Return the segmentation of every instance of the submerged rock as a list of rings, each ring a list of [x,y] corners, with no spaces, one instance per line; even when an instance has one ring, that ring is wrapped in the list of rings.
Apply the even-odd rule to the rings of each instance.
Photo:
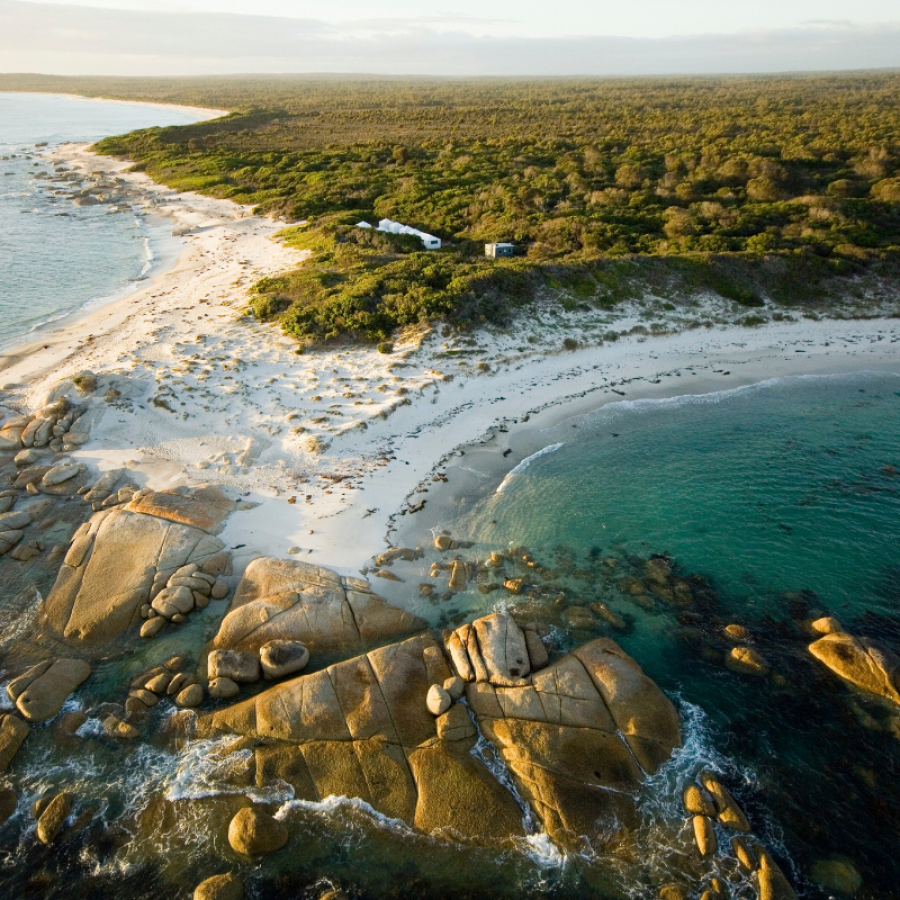
[[[863,880],[861,874],[851,860],[845,857],[833,857],[833,858],[815,861],[810,870],[810,876],[812,880],[829,890],[848,896],[852,896],[863,886]]]
[[[684,888],[678,885],[669,884],[661,887],[658,893],[659,900],[689,900],[689,894]]]

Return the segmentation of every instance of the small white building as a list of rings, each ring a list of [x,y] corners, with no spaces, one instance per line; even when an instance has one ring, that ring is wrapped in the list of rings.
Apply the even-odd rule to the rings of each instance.
[[[494,243],[485,243],[485,256],[491,258],[512,257],[515,253],[515,244],[506,242],[498,242]]]
[[[395,234],[406,234],[415,236],[420,239],[427,250],[433,250],[440,249],[441,245],[441,240],[437,237],[406,225],[389,219],[383,219],[379,222],[376,230],[383,232]],[[357,223],[357,227],[367,228],[373,227],[365,221]]]

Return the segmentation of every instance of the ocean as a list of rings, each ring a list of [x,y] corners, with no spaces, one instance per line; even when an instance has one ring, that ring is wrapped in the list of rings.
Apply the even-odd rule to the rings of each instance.
[[[27,340],[40,326],[124,296],[178,253],[179,241],[171,235],[171,225],[160,216],[151,217],[129,204],[76,205],[71,196],[78,187],[53,179],[55,162],[44,155],[64,142],[87,142],[145,127],[186,124],[206,117],[182,108],[91,100],[57,95],[0,93],[0,351]]]
[[[516,605],[549,624],[563,649],[599,634],[614,638],[679,705],[686,725],[686,751],[660,778],[706,766],[726,773],[764,841],[808,897],[836,896],[809,877],[825,861],[851,862],[872,896],[893,896],[900,876],[895,818],[900,802],[900,718],[896,709],[846,687],[808,653],[810,619],[832,615],[851,633],[900,654],[900,371],[780,378],[730,390],[693,396],[616,402],[563,421],[539,434],[544,447],[519,463],[498,484],[496,476],[452,499],[441,524],[459,540],[472,541],[478,559],[496,551],[528,556],[549,574],[531,580],[551,583],[565,594],[564,606],[590,610],[599,602],[620,618],[616,627],[595,614],[593,624],[561,615],[552,605],[471,589],[440,606],[438,625]],[[734,673],[723,664],[731,644],[722,632],[728,624],[742,625],[772,670],[766,678]],[[653,557],[661,557],[695,587],[692,604],[639,585]]]

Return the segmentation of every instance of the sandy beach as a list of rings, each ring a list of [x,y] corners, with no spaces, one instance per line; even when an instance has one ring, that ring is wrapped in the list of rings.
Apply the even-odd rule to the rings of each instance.
[[[71,455],[97,472],[126,465],[137,483],[155,488],[211,483],[230,486],[256,507],[231,518],[224,536],[239,565],[257,555],[293,556],[356,575],[401,525],[404,538],[439,523],[437,487],[468,477],[459,448],[482,442],[497,478],[540,446],[540,428],[611,401],[721,390],[777,376],[899,367],[900,319],[793,321],[753,329],[730,324],[727,312],[712,303],[705,313],[714,327],[687,327],[692,313],[673,313],[662,336],[631,332],[641,321],[637,308],[610,313],[571,313],[542,308],[527,312],[515,327],[468,334],[421,328],[400,336],[391,355],[361,346],[297,354],[295,342],[246,315],[246,291],[258,279],[299,265],[304,255],[280,244],[274,236],[285,224],[254,215],[249,207],[171,190],[127,169],[126,163],[93,155],[86,146],[69,145],[57,152],[56,160],[82,173],[100,172],[125,178],[151,212],[169,217],[184,246],[176,265],[135,293],[74,322],[47,328],[35,342],[0,358],[0,383],[8,405],[22,411],[39,408],[57,385],[90,370],[104,388],[93,395],[90,440]],[[433,504],[421,518],[411,512],[424,501]],[[564,337],[579,338],[577,349],[563,349]],[[600,340],[612,328],[622,336],[614,342]]]

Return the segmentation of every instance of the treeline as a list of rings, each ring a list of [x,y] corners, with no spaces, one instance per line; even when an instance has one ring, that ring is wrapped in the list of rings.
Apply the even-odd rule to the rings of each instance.
[[[234,110],[228,117],[190,126],[142,131],[100,142],[101,151],[133,158],[155,178],[171,185],[249,203],[293,221],[344,213],[369,218],[392,217],[440,235],[450,246],[430,263],[410,261],[411,247],[331,266],[351,308],[367,299],[383,309],[385,296],[423,296],[393,306],[420,308],[424,316],[447,303],[446,286],[415,292],[417,274],[382,291],[364,287],[374,270],[388,264],[414,273],[429,265],[439,267],[473,310],[495,307],[471,302],[485,279],[496,294],[498,281],[472,253],[477,242],[512,239],[523,248],[524,257],[509,265],[520,276],[552,266],[595,266],[602,260],[636,256],[735,255],[814,258],[839,273],[895,257],[900,246],[900,73],[851,75],[735,78],[494,80],[281,78],[74,80],[53,89],[213,106]],[[287,322],[296,321],[303,291],[298,285],[271,304]],[[296,322],[292,330],[310,340],[343,329],[320,321],[307,333]],[[331,230],[329,240],[350,245],[354,239]],[[376,329],[382,334],[398,317],[388,315]],[[315,310],[323,298],[313,291],[306,306]],[[372,328],[347,326],[352,333],[374,336]]]

